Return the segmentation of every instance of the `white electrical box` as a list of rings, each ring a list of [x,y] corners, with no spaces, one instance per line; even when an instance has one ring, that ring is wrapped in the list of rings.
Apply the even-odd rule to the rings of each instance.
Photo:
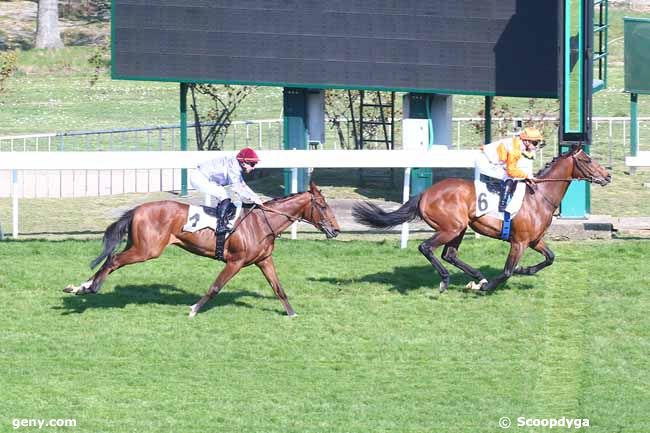
[[[403,148],[406,150],[427,150],[429,143],[429,121],[426,119],[412,119],[406,118],[402,120],[402,138]]]

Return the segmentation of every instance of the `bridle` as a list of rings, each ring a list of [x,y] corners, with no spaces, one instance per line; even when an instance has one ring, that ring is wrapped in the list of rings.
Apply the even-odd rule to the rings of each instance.
[[[311,220],[300,217],[295,217],[264,205],[254,205],[253,209],[256,207],[261,210],[266,223],[270,230],[272,235],[276,238],[280,236],[280,234],[275,232],[268,219],[266,213],[268,212],[277,214],[285,217],[292,222],[303,222],[312,225],[317,229],[325,233],[326,231],[326,223],[331,226],[332,224],[331,218],[326,218],[325,207],[320,205],[317,201],[316,197],[313,192],[309,191],[311,195],[310,211],[310,216]],[[313,222],[314,218],[313,217],[316,210],[318,211],[320,217],[317,223]],[[234,230],[245,217],[244,216],[233,229]]]
[[[595,182],[596,178],[592,175],[586,175],[584,165],[588,163],[578,159],[577,159],[575,154],[572,154],[571,157],[573,159],[574,165],[578,170],[582,177],[560,178],[548,178],[536,179],[527,181],[534,193],[539,192],[544,200],[549,204],[556,210],[560,205],[560,203],[555,203],[548,198],[543,192],[538,190],[536,185],[537,183],[552,182],[570,182],[576,180],[583,180],[591,183]]]
[[[317,201],[316,196],[311,192],[310,219],[313,221],[306,221],[315,227],[323,232],[327,231],[326,230],[326,224],[331,227],[333,224],[332,218],[326,216],[326,210],[325,206],[321,206]],[[314,211],[318,209],[319,215],[318,224],[314,223]]]

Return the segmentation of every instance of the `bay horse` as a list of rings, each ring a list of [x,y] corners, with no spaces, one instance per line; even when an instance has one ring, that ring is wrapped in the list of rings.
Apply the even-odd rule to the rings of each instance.
[[[207,302],[219,293],[229,280],[244,267],[254,264],[261,270],[290,317],[296,314],[289,302],[277,276],[272,256],[276,238],[295,221],[303,221],[313,225],[326,235],[327,239],[336,237],[341,231],[334,214],[313,180],[308,191],[269,201],[258,207],[242,212],[225,244],[224,253],[225,266],[207,292],[190,310],[190,317],[194,317]],[[200,256],[215,258],[216,240],[214,230],[206,229],[191,233],[182,231],[188,219],[189,204],[166,200],[142,204],[128,211],[106,229],[103,238],[103,252],[90,264],[93,269],[101,262],[105,261],[97,272],[87,281],[79,286],[68,285],[63,291],[79,295],[97,293],[108,275],[123,266],[159,257],[168,245],[175,245]],[[128,235],[125,249],[118,254],[113,253],[125,235]]]
[[[446,291],[449,284],[449,272],[435,256],[434,251],[443,244],[442,259],[460,269],[479,283],[471,282],[466,286],[480,294],[488,294],[514,274],[532,275],[553,263],[555,255],[544,242],[543,237],[552,221],[553,214],[559,206],[572,180],[584,180],[604,186],[611,182],[611,175],[578,146],[548,163],[537,175],[527,189],[522,206],[511,222],[510,250],[502,273],[489,281],[481,272],[458,259],[458,250],[468,226],[476,232],[499,240],[503,221],[487,215],[476,217],[476,196],[473,180],[450,178],[436,183],[421,194],[412,198],[394,212],[386,212],[372,203],[363,202],[353,205],[353,215],[356,221],[374,228],[389,228],[419,217],[437,232],[419,246],[419,251],[425,256],[440,275],[440,292]],[[545,256],[543,261],[530,267],[517,266],[527,247]]]

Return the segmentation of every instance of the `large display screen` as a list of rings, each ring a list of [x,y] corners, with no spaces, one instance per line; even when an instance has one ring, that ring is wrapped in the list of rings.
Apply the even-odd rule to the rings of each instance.
[[[253,84],[290,87],[351,88],[540,97],[558,97],[558,1],[533,0],[179,0],[113,0],[112,33],[112,78],[124,79]]]

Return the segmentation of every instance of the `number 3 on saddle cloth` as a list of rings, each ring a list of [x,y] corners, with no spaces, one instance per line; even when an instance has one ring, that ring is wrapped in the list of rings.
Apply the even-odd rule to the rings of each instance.
[[[186,224],[183,227],[183,231],[188,232],[195,232],[207,228],[216,231],[217,224],[216,209],[211,207],[190,205],[188,211],[188,216]],[[241,206],[236,206],[236,212],[232,213],[227,226],[229,230],[223,240],[224,244],[226,238],[230,235],[230,231],[234,227],[234,223],[241,214]],[[223,257],[217,257],[218,259],[223,260]]]
[[[525,195],[526,187],[525,182],[517,182],[516,189],[509,200],[504,212],[499,212],[498,207],[501,190],[503,186],[503,182],[499,179],[481,174],[477,167],[475,171],[475,178],[474,183],[476,195],[476,217],[488,215],[503,221],[501,239],[508,240],[510,236],[510,220],[514,218],[521,207]]]

